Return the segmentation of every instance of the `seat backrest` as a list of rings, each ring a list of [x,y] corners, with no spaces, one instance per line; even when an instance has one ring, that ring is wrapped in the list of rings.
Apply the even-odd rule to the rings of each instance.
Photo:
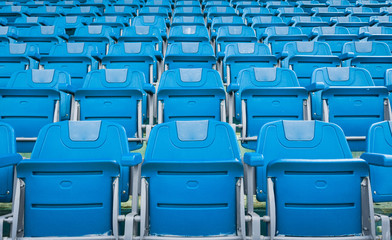
[[[107,51],[110,44],[114,44],[119,35],[116,35],[112,27],[108,26],[98,25],[91,25],[85,26],[78,27],[73,35],[69,38],[68,42],[86,42],[93,43],[98,49],[98,53],[101,55],[106,55]]]
[[[324,68],[319,68],[314,71],[312,77],[312,84],[317,82],[322,83],[326,86],[334,86],[338,87],[339,86],[343,87],[354,86],[374,86],[374,83],[369,72],[365,69],[361,68],[345,67],[322,67]]]
[[[205,26],[204,18],[201,16],[174,16],[172,19],[172,23],[171,25],[172,27],[177,26],[182,26],[189,25],[193,26],[196,25],[201,26]]]
[[[188,26],[184,25],[186,26],[177,26],[171,27],[169,35],[168,40],[169,43],[178,42],[209,42],[210,40],[208,32],[208,29],[204,26],[200,26],[196,25],[192,26]]]
[[[149,182],[149,223],[149,231],[151,235],[172,235],[191,236],[232,235],[236,233],[236,199],[235,184],[242,175],[242,167],[239,149],[233,129],[226,123],[211,120],[209,121],[182,121],[165,123],[155,126],[151,132],[142,169],[142,174]],[[221,224],[214,224],[217,220]]]
[[[137,15],[136,9],[132,7],[128,6],[108,6],[110,7],[106,7],[104,13],[105,16],[121,16],[132,17]]]
[[[13,128],[8,124],[4,122],[0,122],[0,156],[10,154],[16,153],[16,147],[15,136]],[[0,180],[2,184],[0,184],[0,202],[8,202],[12,201],[13,189],[13,167],[13,166],[0,168]]]
[[[392,136],[391,132],[392,126],[391,127],[392,122],[388,121],[385,121],[377,123],[374,124],[370,127],[367,139],[367,148],[366,152],[372,153],[376,153],[392,155]]]
[[[368,41],[370,42],[351,42],[345,43],[343,47],[342,54],[347,53],[354,53],[356,57],[357,56],[388,56],[392,55],[390,49],[386,43],[382,42],[372,41]]]
[[[97,7],[93,6],[78,6],[80,7],[75,7],[68,9],[64,9],[64,15],[67,16],[80,16],[91,17],[100,16],[101,14],[101,12]]]
[[[166,29],[167,31],[165,20],[163,17],[155,16],[136,16],[132,21],[132,26],[154,26],[161,30],[161,36],[164,38],[166,38]]]
[[[211,29],[215,31],[217,31],[220,27],[227,26],[245,26],[245,22],[244,22],[243,18],[242,18],[238,16],[225,16],[221,17],[216,17],[212,20]]]

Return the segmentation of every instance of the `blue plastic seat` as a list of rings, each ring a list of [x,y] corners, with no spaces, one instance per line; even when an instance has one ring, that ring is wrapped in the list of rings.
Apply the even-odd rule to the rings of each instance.
[[[184,6],[179,6],[174,9],[173,17],[184,16],[198,16],[202,17],[203,15],[201,8],[202,7]]]
[[[0,43],[3,44],[8,44],[12,42],[15,42],[15,39],[17,35],[17,29],[13,27],[9,26],[0,26]]]
[[[71,77],[72,84],[75,88],[79,88],[83,86],[84,79],[86,75],[89,71],[98,69],[98,65],[99,55],[98,48],[94,44],[82,43],[62,43],[64,44],[59,44],[51,48],[49,55],[42,56],[40,60],[40,66],[44,69],[56,69],[65,71],[69,73]]]
[[[339,57],[332,54],[330,46],[324,42],[313,41],[311,42],[292,42],[285,44],[285,45],[281,54],[283,58],[281,62],[283,68],[289,68],[293,70],[296,74],[299,80],[300,86],[307,88],[311,83],[311,79],[313,71],[318,68],[323,67],[335,67],[340,66],[341,63]]]
[[[359,34],[359,31],[360,27],[366,26],[370,26],[368,22],[362,22],[359,17],[350,16],[348,17],[335,17],[331,18],[331,23],[335,23],[334,27],[335,26],[338,26],[345,27],[353,34]]]
[[[68,38],[68,42],[72,43],[83,42],[95,45],[97,47],[99,55],[106,55],[108,51],[110,45],[114,44],[116,39],[118,39],[119,35],[116,35],[114,31],[111,27],[107,26],[97,25],[91,26],[85,26],[77,28],[74,34]]]
[[[137,15],[137,9],[129,6],[109,6],[111,7],[106,7],[103,13],[103,16],[114,16],[131,18]]]
[[[229,84],[236,81],[238,75],[241,70],[251,67],[273,67],[277,64],[278,60],[275,56],[271,54],[270,50],[267,45],[260,43],[234,43],[228,45],[225,50],[223,59],[222,60],[223,78],[224,82]]]
[[[29,7],[30,9],[32,8],[36,8],[42,6],[46,6],[50,4],[48,1],[30,1],[22,3],[19,5]]]
[[[171,16],[172,6],[173,4],[171,0],[146,0],[146,2],[144,6],[151,7],[163,7],[167,9],[170,13]]]
[[[201,16],[175,16],[172,18],[172,22],[171,27],[179,26],[183,26],[188,25],[193,26],[197,25],[198,26],[206,26],[206,24],[203,17]]]
[[[265,7],[269,9],[271,13],[275,14],[277,13],[277,9],[282,8],[287,8],[285,7],[292,8],[292,6],[289,2],[285,1],[273,0],[271,1],[266,1],[266,3]]]
[[[292,26],[301,28],[302,32],[307,35],[310,36],[314,27],[326,27],[331,25],[332,24],[328,21],[325,21],[320,17],[297,16],[298,17],[293,17],[290,23]]]
[[[64,9],[64,13],[62,13],[66,16],[75,16],[88,17],[92,17],[101,16],[102,14],[102,13],[97,7],[89,6],[79,6],[81,7],[76,7],[69,9]]]
[[[234,4],[232,0],[232,6],[236,9],[237,13],[241,16],[243,15],[243,10],[246,8],[257,7],[261,7],[260,3],[256,1],[244,1],[240,0],[242,1],[234,2]]]
[[[119,43],[132,42],[143,42],[150,43],[154,45],[155,45],[155,50],[161,52],[163,51],[163,40],[160,34],[160,30],[156,27],[150,26],[132,26],[124,29],[122,34],[119,38],[118,41]]]
[[[292,17],[299,16],[309,16],[310,14],[306,12],[301,8],[295,7],[286,7],[282,8],[278,8],[276,12],[277,16],[278,16],[282,18],[284,22],[288,24],[291,20]]]
[[[229,6],[223,7],[222,5],[221,7],[213,6],[214,7],[207,8],[204,10],[204,14],[206,14],[207,24],[209,26],[211,25],[212,21],[215,17],[232,16],[237,16],[235,9]]]
[[[10,202],[13,200],[14,186],[13,188],[14,172],[14,168],[17,163],[22,160],[22,157],[16,153],[16,147],[15,136],[13,128],[8,124],[0,121],[0,137],[1,135],[0,142],[0,179],[1,183],[0,188],[0,202]]]
[[[15,21],[15,22],[6,24],[7,26],[11,26],[17,28],[29,28],[34,26],[49,25],[50,25],[51,21],[48,21],[48,19],[43,17],[33,17],[21,16],[23,17],[18,17]]]
[[[64,8],[62,9],[69,8],[67,9],[72,8],[77,6],[81,3],[79,1],[67,0],[63,1],[61,1],[51,2],[50,5],[54,6],[58,6]]]
[[[392,7],[388,6],[389,7],[385,7],[379,8],[379,11],[382,16],[383,15],[389,16],[392,15]],[[377,8],[376,11],[378,10]]]
[[[342,66],[348,67],[349,66],[358,67],[367,69],[370,73],[375,85],[378,86],[384,86],[384,76],[387,69],[391,68],[392,60],[392,55],[391,51],[386,43],[382,42],[371,41],[369,42],[349,42],[344,44],[342,52]]]
[[[212,7],[231,7],[230,2],[223,0],[224,1],[218,0],[211,0],[207,1],[203,1],[202,3],[204,7],[205,11],[206,10]]]
[[[39,6],[41,7],[33,8],[29,8],[29,16],[34,17],[41,17],[52,18],[54,21],[54,18],[59,17],[62,15],[63,15],[64,11],[62,7],[52,6]]]
[[[162,75],[159,83],[159,87],[157,92],[158,106],[158,123],[173,121],[200,120],[207,120],[212,119],[226,121],[225,106],[225,92],[220,74],[215,70],[198,68],[196,69],[177,69],[165,71]]]
[[[217,34],[212,35],[213,38],[215,43],[215,51],[217,55],[221,52],[225,51],[226,46],[232,43],[257,43],[257,38],[254,29],[250,27],[246,26],[223,26],[218,29],[218,30]]]
[[[69,38],[66,34],[64,29],[60,28],[56,28],[56,26],[32,26],[34,27],[18,29],[16,39],[16,43],[27,43],[31,45],[36,45],[39,49],[40,55],[48,55],[52,47],[64,42]]]
[[[204,26],[199,26],[195,25],[193,26],[177,26],[171,27],[168,38],[167,40],[169,44],[176,42],[210,42],[210,38],[209,36],[208,29]]]
[[[392,27],[392,16],[372,16],[369,21],[369,25],[374,25],[380,27]]]
[[[195,0],[178,0],[180,1],[176,1],[175,6],[175,8],[180,7],[201,7],[201,5],[199,1]]]
[[[80,6],[88,6],[95,7],[99,9],[102,14],[106,8],[110,6],[108,5],[112,2],[105,0],[86,0],[82,2],[81,1]]]
[[[161,52],[156,50],[156,45],[152,43],[144,42],[120,42],[109,47],[108,54],[102,58],[102,64],[105,68],[110,69],[126,69],[138,70],[143,72],[148,83],[152,83],[157,82],[158,74],[158,61],[162,61],[162,57]]]
[[[314,71],[312,78],[312,84],[309,90],[314,91],[320,91],[313,94],[312,103],[317,101],[322,107],[322,119],[327,122],[335,123],[342,128],[347,138],[352,151],[364,151],[366,136],[369,128],[373,123],[381,121],[388,117],[389,108],[388,99],[388,89],[383,86],[375,86],[373,81],[368,71],[361,68],[355,68],[344,67],[340,68],[321,68]]]
[[[261,128],[266,123],[277,120],[297,120],[310,119],[310,114],[307,106],[310,104],[307,102],[308,94],[306,89],[300,86],[295,74],[291,69],[275,68],[248,68],[240,71],[237,78],[237,82],[229,84],[228,91],[231,94],[230,111],[234,111],[236,121],[242,125],[241,136],[241,143],[243,147],[250,149],[256,149],[256,141]],[[229,122],[232,123],[232,114],[229,114]]]
[[[296,6],[301,8],[304,9],[305,12],[311,13],[313,8],[319,8],[328,6],[324,3],[316,0],[310,0],[312,1],[305,0],[307,1],[296,1]]]
[[[246,26],[244,21],[243,18],[242,18],[238,16],[229,16],[225,17],[215,17],[212,21],[210,29],[211,29],[211,32],[217,32],[220,27],[227,26]]]
[[[375,11],[370,8],[366,7],[350,7],[346,9],[347,14],[348,14],[351,16],[359,17],[363,22],[368,22],[370,19],[370,17],[375,16],[381,15],[382,14],[378,11]]]
[[[15,22],[16,18],[23,16],[28,16],[29,14],[29,8],[24,6],[7,6],[0,8],[0,18],[4,18],[10,23]]]
[[[391,164],[392,148],[391,121],[382,121],[384,122],[375,123],[371,126],[368,132],[367,139],[367,143],[366,152],[360,156],[362,159],[366,160],[369,165],[370,171],[370,179],[371,181],[373,198],[374,202],[388,202],[392,201],[392,188],[390,179],[391,177]]]
[[[328,0],[326,3],[328,6],[337,8],[339,10],[343,12],[344,12],[346,8],[350,7],[354,7],[356,5],[352,3],[351,3],[347,0]]]
[[[128,189],[124,184],[129,182],[129,168],[136,169],[142,160],[140,153],[129,153],[124,128],[118,124],[98,121],[64,121],[45,126],[40,133],[36,145],[30,159],[21,162],[17,167],[17,198],[13,207],[12,220],[12,225],[19,227],[10,229],[12,238],[19,236],[27,238],[56,236],[61,237],[85,237],[93,239],[119,238],[119,217],[125,219],[125,216],[120,216],[120,204],[119,197],[123,190]],[[92,220],[95,224],[84,224]],[[21,187],[22,181],[25,188]],[[22,190],[24,195],[20,197]],[[21,228],[21,232],[16,231]]]
[[[269,9],[261,7],[248,7],[243,10],[243,15],[242,13],[243,18],[246,22],[247,25],[251,26],[253,23],[253,18],[256,17],[261,16],[259,17],[273,16]]]
[[[71,105],[69,93],[74,92],[70,86],[70,76],[65,71],[45,70],[36,70],[32,69],[15,73],[8,82],[6,86],[0,89],[1,100],[0,105],[1,110],[0,113],[2,121],[8,123],[14,128],[17,141],[17,152],[31,152],[33,148],[36,138],[41,128],[47,124],[63,120],[69,119],[70,115],[70,109]]]
[[[138,16],[152,16],[163,17],[163,18],[168,20],[171,12],[170,12],[168,8],[155,6],[145,6],[139,10],[139,12]]]
[[[113,3],[114,6],[129,6],[134,8],[139,9],[144,5],[144,1],[136,0],[119,0]]]
[[[332,7],[318,7],[316,8],[312,8],[311,11],[312,12],[314,17],[321,17],[322,20],[327,22],[329,21],[331,17],[343,17],[347,15],[346,12],[342,12],[337,9],[338,8]]]
[[[210,43],[204,42],[176,42],[169,45],[167,49],[164,61],[165,65],[165,70],[180,68],[205,68],[212,69],[216,67],[216,58],[212,47]]]
[[[134,150],[142,147],[143,139],[142,124],[144,124],[147,118],[146,109],[142,109],[146,107],[146,93],[152,94],[154,91],[152,85],[146,82],[144,74],[140,71],[127,69],[102,69],[100,70],[92,71],[87,74],[83,87],[79,89],[75,93],[75,99],[79,106],[73,113],[72,118],[80,120],[106,120],[120,124],[125,128],[129,142],[129,149]]]
[[[38,69],[39,53],[37,47],[25,43],[21,44],[11,43],[6,43],[4,44],[0,44],[0,87],[6,86],[7,82],[11,77],[12,74],[16,72],[21,71],[28,69]]]
[[[368,41],[378,41],[387,43],[392,52],[392,27],[361,27],[359,31],[359,38],[365,38],[367,42]]]
[[[264,33],[266,28],[268,27],[281,26],[287,26],[287,25],[283,20],[282,18],[275,16],[257,16],[252,19],[252,28],[256,31],[256,35],[258,39],[262,39]]]
[[[242,168],[239,149],[233,129],[226,123],[210,120],[211,121],[185,121],[171,122],[158,125],[152,129],[146,152],[145,158],[142,168],[142,204],[141,215],[148,213],[142,221],[141,237],[149,236],[169,236],[173,238],[191,236],[204,237],[211,236],[215,239],[222,237],[237,237],[246,236],[241,222],[242,196],[241,190]]]
[[[317,28],[313,28],[312,33],[313,41],[324,42],[328,43],[331,48],[332,54],[338,56],[340,56],[343,48],[343,45],[347,42],[355,41],[359,41],[359,38],[357,34],[351,34],[347,28],[343,27],[315,27]]]
[[[132,21],[132,26],[152,26],[156,27],[160,30],[163,41],[167,39],[167,31],[166,22],[164,18],[163,17],[153,16],[137,16],[139,17],[135,17]]]
[[[90,18],[78,16],[64,16],[62,17],[57,17],[53,23],[54,26],[65,29],[66,32],[68,36],[73,35],[76,29],[84,25],[89,24],[92,22],[92,19]]]
[[[302,33],[301,29],[296,27],[268,27],[265,31],[263,37],[263,43],[264,43],[270,47],[272,54],[277,55],[277,54],[281,54],[284,46],[287,42],[298,41],[308,41],[308,36]]]
[[[115,36],[120,36],[124,28],[130,26],[131,20],[132,19],[128,17],[116,16],[100,16],[102,17],[98,17],[94,18],[94,22],[89,23],[88,25],[96,25],[107,26],[111,28],[112,28],[113,31]]]
[[[357,5],[359,5],[363,7],[368,7],[374,10],[382,10],[380,9],[384,7],[388,7],[392,4],[390,2],[386,1],[368,0],[357,0]]]

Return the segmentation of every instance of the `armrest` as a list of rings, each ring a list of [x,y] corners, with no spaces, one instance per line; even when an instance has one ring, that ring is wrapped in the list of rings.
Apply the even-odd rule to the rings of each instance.
[[[147,93],[154,94],[155,92],[155,88],[152,84],[148,83],[145,83],[143,86],[143,90]]]
[[[218,52],[217,55],[217,59],[219,60],[223,60],[225,56],[225,53],[223,52]]]
[[[392,167],[392,155],[383,154],[375,153],[363,153],[361,156],[362,159],[366,160],[367,163],[373,165],[388,167]]]
[[[0,168],[2,167],[6,167],[16,165],[21,161],[23,160],[22,156],[19,154],[16,153],[12,154],[8,154],[1,156],[0,157]]]
[[[264,158],[262,154],[254,152],[248,152],[244,154],[243,162],[247,164],[247,165],[256,167],[259,166],[264,166]]]
[[[161,52],[157,51],[155,51],[154,55],[158,61],[162,61],[163,57]]]
[[[138,165],[139,164],[142,162],[142,155],[139,153],[128,153],[130,154],[123,155],[121,161],[121,165],[124,166],[129,166],[129,167]]]
[[[340,60],[347,60],[354,57],[356,55],[352,52],[349,52],[342,54],[339,56]]]
[[[309,38],[313,39],[314,38],[318,36],[318,32],[313,32],[313,31],[309,34]]]
[[[211,32],[211,40],[216,38],[217,37],[217,33],[215,32]]]
[[[362,39],[363,38],[370,37],[371,35],[371,34],[367,32],[363,32],[363,33],[358,34],[358,38]]]
[[[313,92],[323,90],[325,89],[325,84],[322,82],[314,82],[310,84],[307,88],[307,90]]]
[[[282,60],[283,59],[287,57],[288,57],[288,52],[280,52],[282,53],[278,53],[276,56],[277,58]]]
[[[58,86],[58,89],[63,92],[74,94],[76,90],[76,87],[73,86],[69,84],[64,83],[60,83]]]
[[[392,93],[392,78],[386,77],[385,78],[385,85],[390,93],[391,91]],[[386,76],[388,74],[388,70],[387,72]]]
[[[227,88],[227,92],[232,93],[230,92],[235,92],[239,91],[240,87],[239,83],[230,83],[230,84]]]
[[[369,25],[372,26],[378,23],[380,21],[378,19],[374,19],[370,21],[369,20]]]

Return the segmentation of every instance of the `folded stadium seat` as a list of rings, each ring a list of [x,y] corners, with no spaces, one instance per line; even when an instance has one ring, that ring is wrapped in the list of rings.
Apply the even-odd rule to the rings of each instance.
[[[348,0],[328,0],[326,3],[328,6],[337,8],[340,11],[344,12],[346,8],[351,7],[355,7],[355,3],[356,2],[352,3]]]
[[[202,12],[201,7],[185,6],[179,6],[175,8],[173,14],[174,17],[185,16],[196,16],[203,17],[203,13]]]
[[[281,54],[284,46],[287,42],[298,41],[308,41],[308,36],[302,33],[301,29],[296,27],[267,27],[263,35],[263,43],[264,43],[269,46],[273,55],[276,55]]]
[[[13,73],[24,70],[31,69],[38,69],[38,62],[40,58],[37,46],[31,45],[25,43],[21,44],[13,43],[4,43],[0,45],[0,87],[6,86],[8,81]]]
[[[357,0],[357,4],[358,4],[363,7],[367,7],[372,9],[374,12],[374,10],[378,11],[382,8],[391,6],[391,2],[386,1],[368,0]],[[382,12],[381,10],[380,12]]]
[[[299,16],[309,16],[310,14],[306,12],[305,13],[303,9],[296,7],[286,7],[282,8],[278,8],[276,11],[277,16],[278,16],[282,18],[284,22],[288,24],[291,20],[292,17]]]
[[[312,1],[296,1],[296,6],[301,8],[306,12],[311,13],[313,8],[319,8],[328,6],[325,4],[327,3],[323,3],[319,1],[315,0],[310,0]]]
[[[201,68],[216,69],[216,58],[212,47],[210,43],[204,42],[176,42],[169,45],[166,53],[164,61],[165,67],[165,71],[170,69],[185,68]]]
[[[147,93],[152,95],[155,91],[154,87],[150,84],[146,82],[144,74],[140,71],[128,69],[103,69],[94,71],[87,74],[83,87],[79,89],[75,92],[75,106],[73,107],[72,120],[107,120],[121,124],[126,130],[129,143],[129,149],[134,150],[142,147],[144,139],[143,136],[143,129],[147,116],[146,111],[147,101],[146,97]],[[151,101],[149,109],[153,110]],[[150,113],[149,118],[154,117]],[[149,119],[151,124],[153,119]]]
[[[292,27],[297,27],[301,28],[302,32],[307,35],[310,36],[314,27],[327,27],[333,25],[329,22],[331,21],[325,21],[320,17],[297,16],[298,17],[293,17],[289,24],[290,25],[294,26]]]
[[[0,202],[12,202],[13,198],[14,191],[13,190],[14,168],[17,163],[22,160],[22,157],[16,153],[16,147],[15,136],[13,128],[8,124],[0,121],[0,180],[2,184],[0,186]]]
[[[262,39],[264,33],[266,28],[268,27],[281,26],[287,26],[287,25],[283,20],[282,18],[275,16],[257,16],[252,19],[252,28],[255,30],[257,38],[260,40]]]
[[[260,3],[259,3],[256,1],[237,1],[239,2],[232,3],[232,5],[236,10],[238,14],[238,15],[242,16],[243,15],[243,11],[245,8],[260,7],[261,7]]]
[[[91,26],[85,26],[77,28],[74,35],[70,36],[68,40],[69,43],[83,42],[95,45],[98,49],[98,53],[102,56],[106,55],[108,51],[110,45],[113,45],[120,35],[116,34],[112,28],[108,26],[96,25]]]
[[[213,119],[225,122],[226,120],[226,109],[225,100],[226,96],[221,77],[216,70],[199,68],[191,69],[177,69],[165,71],[162,75],[157,92],[158,108],[158,123],[173,121],[198,120]]]
[[[228,16],[226,17],[215,17],[212,21],[211,26],[210,28],[211,32],[217,32],[220,27],[227,26],[246,26],[244,21],[242,17],[236,16]]]
[[[65,71],[69,73],[71,77],[72,84],[75,88],[79,88],[83,86],[84,79],[87,73],[90,71],[98,69],[99,52],[97,46],[93,43],[63,43],[55,46],[51,48],[49,55],[43,56],[40,59],[40,69],[57,69]]]
[[[375,123],[370,127],[367,138],[367,145],[366,152],[361,155],[362,159],[366,160],[369,165],[370,171],[370,178],[372,189],[373,198],[374,202],[388,202],[392,201],[392,197],[391,186],[390,182],[391,158],[392,151],[391,150],[391,121],[382,121],[384,122]]]
[[[248,26],[252,26],[253,22],[253,18],[256,17],[261,16],[259,17],[273,16],[269,9],[265,8],[260,6],[261,7],[249,7],[244,9],[243,12],[242,16]]]
[[[5,18],[9,24],[10,23],[15,22],[15,20],[19,17],[25,16],[29,16],[30,15],[30,11],[28,7],[22,6],[6,6],[1,8],[0,9],[0,18]]]
[[[136,174],[143,157],[138,153],[129,153],[124,128],[118,124],[102,121],[64,121],[47,125],[41,130],[37,142],[30,159],[22,161],[17,165],[16,199],[10,219],[5,221],[12,221],[12,227],[10,231],[11,238],[30,239],[45,237],[53,239],[52,236],[61,237],[92,239],[119,239],[119,221],[123,221],[131,216],[121,216],[119,196],[123,194],[124,189],[128,190],[129,174],[129,167]],[[5,220],[1,219],[1,225]],[[136,180],[131,182],[137,184]],[[135,186],[136,192],[135,197],[138,190]]]
[[[381,15],[385,15],[388,16],[392,15],[392,7],[383,7],[379,9],[379,10],[381,14]]]
[[[330,20],[332,24],[336,24],[333,26],[338,26],[345,27],[353,34],[359,34],[359,31],[360,27],[367,26],[371,25],[368,23],[370,22],[362,22],[359,17],[350,16],[348,17],[334,17]]]
[[[162,39],[165,40],[167,39],[167,29],[166,25],[171,23],[166,21],[163,17],[153,16],[137,16],[139,17],[135,17],[132,21],[132,26],[152,26],[156,27],[160,30]]]
[[[81,3],[79,1],[65,0],[66,1],[61,1],[51,2],[50,5],[52,6],[56,6],[64,8],[62,9],[69,8],[67,9],[71,8],[76,7]]]
[[[240,161],[240,153],[234,130],[226,123],[210,120],[206,121],[182,121],[160,124],[153,128],[146,151],[146,155],[142,168],[141,229],[140,234],[141,238],[167,239],[192,237],[197,238],[207,237],[212,239],[245,239],[245,232],[242,195],[242,165]]]
[[[97,7],[87,6],[82,6],[80,7],[76,7],[69,9],[64,9],[64,13],[62,13],[66,16],[75,16],[88,17],[92,17],[101,16],[102,14],[102,13]]]
[[[33,8],[36,8],[42,6],[46,6],[50,4],[48,1],[27,1],[29,2],[20,3],[21,6],[25,6],[31,8],[29,9]]]
[[[111,5],[116,6],[129,6],[133,8],[139,9],[144,5],[144,1],[136,0],[118,0],[116,1]]]
[[[203,0],[202,5],[204,9],[205,10],[206,10],[212,7],[229,7],[231,6],[229,1],[212,0],[208,1],[204,1]]]
[[[392,60],[392,54],[390,49],[386,43],[382,42],[371,41],[369,42],[349,42],[344,44],[341,57],[342,61],[342,66],[348,67],[348,66],[364,68],[369,71],[376,86],[385,86],[384,80],[384,76],[387,69],[391,68]]]
[[[201,7],[201,5],[199,1],[195,0],[179,0],[175,2],[175,6],[174,10],[175,9],[179,7]]]
[[[148,16],[161,17],[165,19],[167,22],[169,19],[169,11],[167,8],[163,7],[158,7],[148,6],[150,7],[145,6],[139,10],[139,12],[138,16]]]
[[[275,68],[248,68],[241,71],[238,75],[237,82],[231,83],[228,87],[228,93],[230,93],[229,118],[229,123],[233,123],[233,110],[234,112],[236,121],[241,125],[241,143],[243,147],[250,149],[256,149],[256,145],[257,137],[262,126],[267,123],[272,121],[285,119],[288,120],[310,120],[310,102],[308,102],[308,93],[306,89],[300,86],[295,74],[291,69]]]
[[[282,8],[287,8],[285,7],[291,8],[293,7],[289,2],[285,1],[276,1],[272,0],[274,1],[266,1],[266,8],[270,10],[271,13],[276,14],[277,14],[277,9]]]
[[[248,199],[248,214],[255,215],[253,211],[253,194],[255,194],[258,201],[267,201],[267,209],[268,217],[263,217],[262,220],[269,219],[268,232],[272,239],[289,239],[293,238],[308,239],[322,238],[335,239],[376,239],[373,205],[371,194],[371,189],[368,177],[368,167],[365,161],[357,159],[353,159],[342,130],[335,124],[316,121],[286,121],[269,122],[261,128],[256,153],[245,153],[244,160],[244,167],[246,176]],[[389,232],[389,219],[386,225],[383,219],[383,235]],[[255,226],[261,223],[254,221]]]
[[[53,25],[57,27],[57,28],[61,28],[65,29],[67,35],[69,36],[73,35],[76,29],[84,25],[87,25],[92,23],[93,18],[88,17],[74,16],[64,16],[60,17],[57,17],[53,23],[48,25]]]
[[[17,28],[29,28],[34,26],[49,25],[53,22],[44,17],[29,17],[23,16],[16,19],[15,22],[6,24],[7,26],[11,26]]]
[[[314,71],[312,78],[312,84],[309,88],[309,90],[316,93],[312,95],[312,103],[317,101],[322,107],[322,121],[335,123],[343,129],[352,151],[364,151],[366,136],[370,126],[374,123],[391,118],[390,113],[390,107],[388,99],[388,89],[383,86],[375,86],[373,81],[368,71],[362,68],[354,68],[345,67],[341,68],[321,68]]]
[[[51,48],[61,43],[65,43],[68,38],[66,34],[64,29],[53,26],[32,26],[34,27],[18,29],[17,31],[16,40],[17,43],[27,43],[31,45],[36,45],[39,49],[40,56],[49,54]]]
[[[100,16],[102,17],[98,17],[94,18],[94,21],[87,25],[96,25],[107,26],[111,28],[116,36],[121,36],[122,32],[123,32],[124,28],[130,26],[131,20],[132,19],[128,17],[114,16]]]
[[[160,30],[156,27],[152,26],[132,26],[124,29],[122,34],[119,38],[118,41],[119,43],[132,42],[144,42],[153,44],[155,46],[155,50],[163,53],[163,40],[160,34]]]
[[[102,14],[104,12],[105,8],[107,8],[111,2],[112,1],[104,0],[87,0],[85,1],[80,3],[80,6],[90,6],[98,8]]]
[[[273,67],[278,64],[278,60],[275,55],[272,55],[270,50],[267,45],[260,43],[234,43],[228,45],[225,50],[224,56],[220,55],[219,61],[222,61],[221,65],[222,69],[223,81],[228,84],[232,82],[236,82],[238,74],[241,70],[246,68],[253,67]]]
[[[131,18],[137,15],[137,9],[129,6],[109,6],[104,9],[103,16],[114,16]]]
[[[285,44],[281,56],[282,59],[281,62],[283,68],[288,68],[294,70],[298,78],[300,85],[301,86],[306,88],[310,86],[312,74],[315,69],[322,67],[335,67],[340,66],[341,63],[339,57],[332,54],[330,46],[324,42],[313,41],[311,42],[292,42]]]
[[[13,27],[7,26],[0,26],[0,44],[7,44],[15,42],[15,39],[17,35],[17,29]]]
[[[63,71],[55,70],[37,70],[33,69],[14,73],[6,86],[0,89],[1,100],[0,105],[2,110],[0,114],[1,120],[9,124],[14,128],[17,142],[17,152],[31,152],[39,132],[41,128],[47,124],[68,119],[70,118],[71,96],[73,89],[70,85],[71,84],[69,74]]]
[[[374,16],[383,15],[377,10],[372,10],[371,8],[365,7],[350,7],[346,9],[347,14],[351,16],[358,17],[364,22],[369,22],[370,18],[370,17]]]
[[[312,12],[314,17],[321,17],[322,20],[327,22],[329,21],[331,17],[343,17],[349,14],[345,13],[347,12],[342,12],[337,9],[338,8],[332,7],[319,7],[315,8],[312,8],[311,11]]]
[[[146,2],[144,6],[151,7],[162,7],[166,8],[169,12],[170,16],[172,13],[172,6],[173,4],[171,0],[146,0]]]
[[[180,26],[184,26],[189,25],[193,26],[194,25],[202,26],[206,26],[206,24],[204,20],[204,17],[200,16],[174,16],[172,19],[171,27]]]
[[[371,26],[386,27],[392,27],[392,16],[373,16],[375,17],[371,17],[369,21],[369,25]]]
[[[62,7],[52,6],[39,6],[41,7],[33,8],[29,8],[29,16],[34,17],[44,17],[48,19],[48,21],[54,22],[56,18],[62,16],[64,12],[63,8]]]
[[[343,48],[343,45],[347,42],[355,41],[359,41],[359,38],[357,34],[351,34],[347,28],[343,27],[317,27],[312,29],[312,35],[313,41],[324,42],[328,43],[331,48],[332,53],[333,55],[340,56]]]
[[[392,27],[361,27],[359,31],[359,38],[364,39],[367,41],[378,41],[387,43],[392,52]]]
[[[143,72],[148,83],[152,84],[157,81],[160,73],[159,70],[158,65],[162,59],[162,53],[156,50],[156,46],[154,43],[144,42],[120,42],[109,47],[108,55],[102,57],[102,64],[104,68],[109,69],[123,69],[125,68],[134,70],[138,70]]]
[[[204,26],[200,26],[194,25],[196,26],[179,26],[171,27],[170,30],[167,42],[170,44],[176,42],[210,42],[210,38],[209,36],[208,29]]]
[[[216,54],[219,55],[219,53],[224,52],[227,45],[233,43],[257,43],[258,41],[254,29],[250,27],[246,26],[223,26],[218,29],[217,34],[213,33],[211,37],[213,40],[214,45]]]
[[[212,6],[214,7],[207,8],[204,10],[204,14],[206,15],[207,22],[207,26],[209,26],[211,25],[212,21],[215,17],[232,16],[238,16],[234,8],[228,6],[226,7],[222,7]]]
[[[9,6],[16,6],[20,4],[21,3],[15,2],[17,1],[11,2],[7,1],[4,1],[0,2],[0,8],[6,7]]]

